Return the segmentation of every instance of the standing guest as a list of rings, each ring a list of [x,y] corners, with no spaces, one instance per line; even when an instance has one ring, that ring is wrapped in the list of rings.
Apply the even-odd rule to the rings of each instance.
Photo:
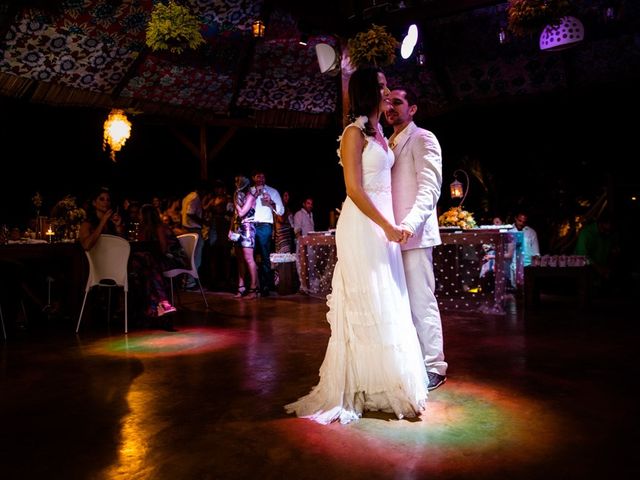
[[[512,292],[516,290],[517,286],[512,283],[511,272],[511,268],[512,262],[515,262],[514,257],[516,246],[516,244],[511,234],[506,238],[506,242],[504,246],[503,261],[503,269],[507,291]],[[501,216],[494,216],[492,219],[492,224],[497,227],[501,227],[505,225]]]
[[[254,252],[256,233],[254,222],[256,195],[251,191],[249,179],[243,176],[237,176],[235,180],[236,190],[234,197],[235,214],[232,222],[233,230],[238,236],[234,240],[235,255],[238,263],[238,289],[235,297],[250,299],[256,298],[258,293],[258,272],[254,257]],[[250,289],[246,290],[246,279],[249,275]]]
[[[399,242],[404,239],[404,231],[395,224],[391,198],[391,168],[394,158],[379,124],[380,115],[387,107],[388,90],[384,74],[378,69],[365,68],[354,71],[349,81],[350,114],[354,121],[344,129],[339,149],[347,195],[342,208],[336,231],[337,262],[332,281],[332,293],[328,298],[329,311],[327,317],[332,332],[320,372],[320,381],[308,395],[285,407],[288,412],[325,424],[336,420],[345,423],[358,419],[365,410],[395,413],[398,419],[417,416],[424,407],[427,395],[427,377],[415,328],[412,322]]]
[[[161,216],[162,221],[172,229],[175,235],[180,235],[187,232],[182,226],[181,199],[176,197],[172,197],[166,200],[166,207],[162,213]]]
[[[446,380],[447,364],[444,359],[442,323],[435,291],[435,277],[433,267],[433,247],[441,243],[437,212],[437,203],[440,196],[442,179],[442,160],[439,142],[433,133],[417,126],[413,121],[417,108],[417,100],[411,91],[404,89],[395,89],[389,95],[390,105],[385,114],[387,122],[395,129],[389,141],[396,158],[392,171],[392,194],[395,219],[408,234],[408,240],[401,247],[413,322],[416,328],[428,377],[428,389],[432,390],[442,385]]]
[[[536,231],[532,228],[528,226],[528,216],[524,211],[519,211],[514,218],[514,226],[512,230],[522,232],[524,237],[522,248],[524,262],[524,266],[528,266],[531,265],[532,257],[540,255],[540,251],[538,239]]]
[[[294,216],[294,231],[297,239],[298,237],[305,236],[310,232],[315,230],[312,209],[313,211],[313,199],[309,197],[302,202],[302,207]]]
[[[289,206],[290,195],[288,191],[283,191],[282,198],[284,209],[284,213],[281,215],[276,215],[276,221],[275,225],[276,231],[276,245],[275,249],[277,253],[295,253],[295,241],[293,223],[293,215]]]
[[[523,211],[519,211],[514,218],[514,225],[510,231],[519,232],[523,233],[523,241],[517,240],[513,249],[516,254],[512,256],[509,269],[510,275],[509,279],[511,288],[515,288],[522,283],[522,270],[518,266],[518,255],[521,254],[523,260],[522,265],[525,267],[531,265],[533,256],[539,256],[540,252],[537,234],[535,230],[528,226],[528,215]]]
[[[213,194],[205,208],[208,212],[208,216],[210,219],[209,240],[209,272],[211,276],[210,283],[211,288],[227,290],[231,285],[231,258],[229,254],[231,246],[229,242],[228,233],[235,210],[232,196],[228,194],[226,185],[220,180],[216,180],[213,185]]]
[[[265,184],[265,175],[264,171],[260,169],[255,169],[252,175],[254,185],[251,191],[256,196],[255,213],[255,254],[260,257],[260,264],[258,269],[261,294],[263,296],[268,296],[271,290],[275,290],[274,277],[271,267],[270,255],[273,251],[273,232],[274,215],[282,215],[284,212],[284,207],[279,193],[274,188],[270,187]]]
[[[586,256],[594,272],[593,280],[595,288],[608,288],[615,284],[616,276],[619,272],[619,268],[620,246],[618,234],[614,226],[613,218],[608,211],[603,211],[595,221],[586,224],[579,233],[574,253],[578,255],[582,255]]]
[[[201,181],[196,188],[196,189],[185,196],[182,202],[182,226],[187,232],[198,233],[198,239],[195,249],[194,258],[195,269],[199,269],[202,262],[202,254],[204,245],[203,228],[205,224],[203,204],[203,200],[210,190],[209,184],[205,181]],[[195,278],[189,277],[185,284],[185,289],[192,289],[196,288]]]

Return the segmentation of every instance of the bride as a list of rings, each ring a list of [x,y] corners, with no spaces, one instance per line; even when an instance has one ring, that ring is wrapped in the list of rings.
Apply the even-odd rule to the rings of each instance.
[[[393,413],[399,418],[417,416],[423,410],[427,395],[427,377],[417,336],[411,317],[399,242],[404,242],[409,234],[396,225],[392,211],[390,170],[395,159],[379,124],[380,115],[386,107],[389,93],[384,74],[376,68],[362,68],[354,72],[349,81],[350,115],[356,120],[346,127],[340,141],[339,150],[347,194],[336,230],[337,261],[332,282],[332,293],[328,297],[329,310],[327,318],[331,328],[331,336],[320,372],[320,381],[309,394],[285,406],[286,411],[325,424],[338,420],[345,423],[358,419],[364,411],[380,411]]]

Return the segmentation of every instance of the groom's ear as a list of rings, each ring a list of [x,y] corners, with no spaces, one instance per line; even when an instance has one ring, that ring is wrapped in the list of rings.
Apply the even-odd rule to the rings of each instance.
[[[411,105],[409,109],[409,114],[413,117],[417,111],[418,109],[417,105]]]

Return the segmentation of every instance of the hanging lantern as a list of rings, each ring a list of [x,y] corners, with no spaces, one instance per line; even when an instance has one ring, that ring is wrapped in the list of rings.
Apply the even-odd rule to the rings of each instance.
[[[470,184],[468,175],[466,171],[461,169],[458,169],[453,172],[454,180],[450,185],[450,194],[452,199],[461,199],[459,206],[461,209],[468,193]],[[465,178],[466,186],[461,183],[457,178],[458,174],[462,174]]]
[[[450,194],[451,198],[456,199],[462,198],[463,196],[463,186],[461,182],[459,182],[456,178],[450,185]]]
[[[115,163],[115,153],[121,149],[130,136],[131,130],[131,123],[127,118],[124,111],[120,109],[112,109],[108,116],[108,117],[104,124],[103,151],[106,150],[107,144],[110,149],[110,157]]]
[[[265,31],[265,25],[263,21],[259,19],[255,20],[252,24],[252,31],[253,37],[257,38],[261,38],[264,37]]]

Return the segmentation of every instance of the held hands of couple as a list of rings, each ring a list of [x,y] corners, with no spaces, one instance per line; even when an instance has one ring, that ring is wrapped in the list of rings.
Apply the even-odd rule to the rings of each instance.
[[[402,230],[402,238],[399,243],[401,244],[405,244],[408,240],[410,238],[414,236],[414,233],[404,228]]]
[[[392,224],[388,224],[390,225],[386,228],[384,230],[388,240],[394,242],[402,244],[406,243],[409,238],[413,236],[413,232],[403,227]]]

